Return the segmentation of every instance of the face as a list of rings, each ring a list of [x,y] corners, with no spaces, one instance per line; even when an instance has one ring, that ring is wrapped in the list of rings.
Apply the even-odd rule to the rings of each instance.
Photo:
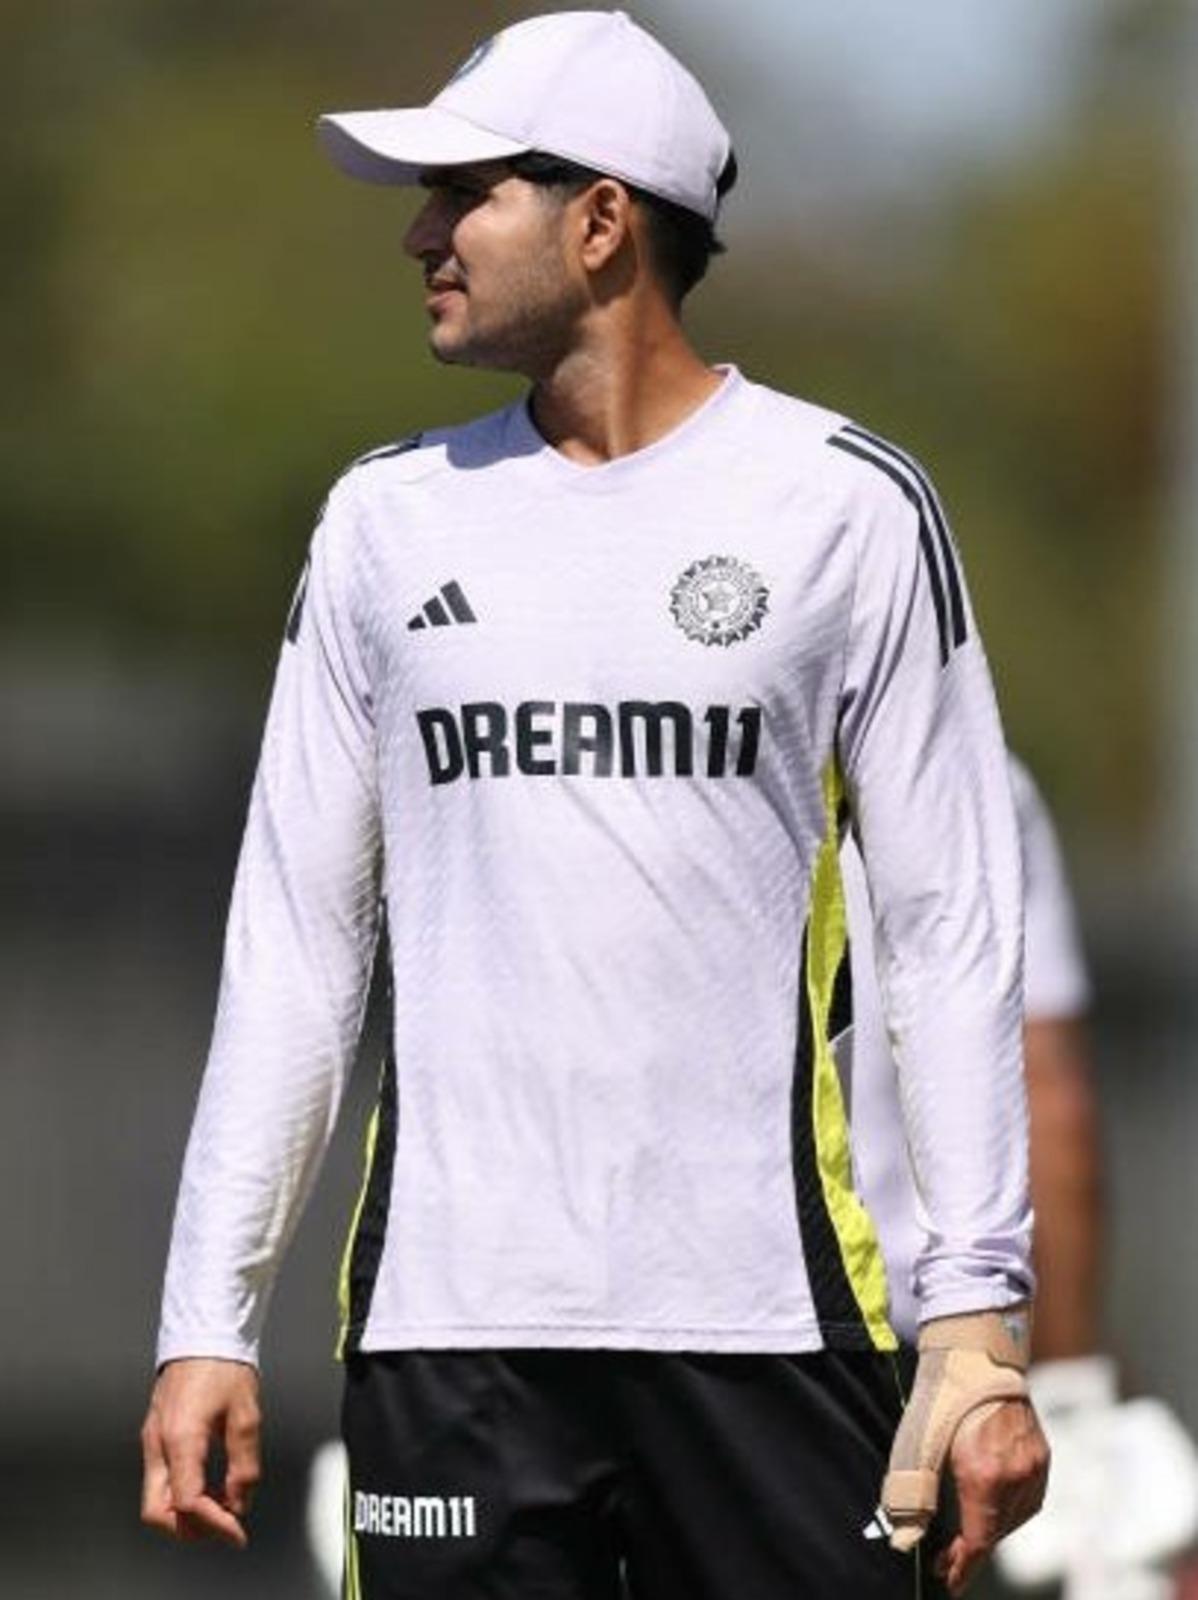
[[[404,250],[423,265],[432,352],[443,361],[521,372],[535,378],[552,369],[568,349],[586,299],[579,277],[570,271],[566,244],[568,203],[494,164],[433,170],[422,179],[429,196],[405,235]]]

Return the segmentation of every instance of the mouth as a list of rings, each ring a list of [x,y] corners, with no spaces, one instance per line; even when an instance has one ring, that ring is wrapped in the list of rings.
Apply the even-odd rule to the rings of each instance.
[[[431,311],[446,305],[452,295],[465,293],[464,287],[459,280],[434,275],[425,279],[425,301],[427,309]]]

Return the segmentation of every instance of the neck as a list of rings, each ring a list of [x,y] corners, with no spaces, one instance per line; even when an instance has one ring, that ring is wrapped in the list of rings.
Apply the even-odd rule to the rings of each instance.
[[[675,318],[663,315],[642,319],[637,325],[603,329],[601,337],[583,337],[555,366],[551,373],[538,376],[532,389],[532,414],[541,435],[567,458],[583,465],[598,465],[646,447],[673,430],[710,397],[720,385],[721,375],[707,366],[693,349]]]

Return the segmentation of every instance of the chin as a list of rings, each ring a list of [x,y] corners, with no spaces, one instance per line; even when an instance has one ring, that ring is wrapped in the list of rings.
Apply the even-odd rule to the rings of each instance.
[[[456,340],[442,330],[435,327],[428,333],[428,346],[434,358],[443,363],[451,364],[459,362],[463,359],[460,340]]]
[[[429,348],[435,359],[442,364],[453,365],[462,365],[495,371],[521,371],[519,364],[507,358],[504,352],[481,341],[462,336],[452,337],[447,330],[433,329],[429,336]]]
[[[467,331],[460,327],[453,327],[447,318],[433,324],[429,331],[428,341],[431,352],[441,362],[452,364],[472,364],[474,360],[473,342]]]

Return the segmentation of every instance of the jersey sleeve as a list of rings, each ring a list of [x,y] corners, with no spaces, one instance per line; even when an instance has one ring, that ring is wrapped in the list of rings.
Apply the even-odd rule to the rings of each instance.
[[[921,1320],[1009,1304],[1031,1293],[1026,1107],[1022,1065],[1022,928],[1020,855],[1004,745],[991,682],[949,532],[933,490],[914,462],[872,441],[850,451],[864,462],[855,513],[858,568],[840,711],[838,747],[854,829],[864,857],[876,937],[879,982],[927,1241],[914,1270]]]
[[[1021,840],[1025,897],[1025,1015],[1030,1022],[1080,1017],[1090,1005],[1090,985],[1060,844],[1048,809],[1029,771],[1015,758],[1011,757],[1011,777]]]
[[[353,601],[355,511],[344,480],[329,497],[288,619],[231,900],[215,1027],[183,1168],[165,1282],[158,1360],[207,1355],[256,1362],[260,1331],[275,1272],[324,1153],[360,1033],[378,924],[380,846],[372,701]]]

